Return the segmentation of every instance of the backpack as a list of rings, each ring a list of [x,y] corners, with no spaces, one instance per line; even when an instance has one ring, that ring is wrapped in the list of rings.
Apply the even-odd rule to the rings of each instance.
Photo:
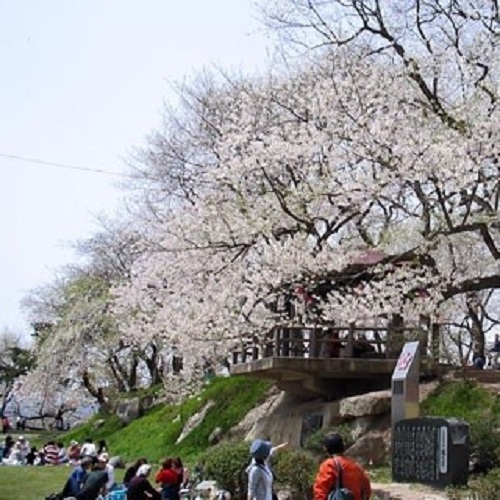
[[[343,471],[342,467],[338,461],[333,457],[334,465],[335,469],[337,473],[337,476],[334,488],[330,492],[326,500],[355,500],[353,492],[347,488],[344,488],[342,478]]]

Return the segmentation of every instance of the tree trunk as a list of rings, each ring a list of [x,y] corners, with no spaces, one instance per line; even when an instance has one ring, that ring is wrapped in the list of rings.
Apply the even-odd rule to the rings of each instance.
[[[159,358],[159,354],[157,346],[151,342],[150,346],[152,350],[151,357],[144,354],[143,359],[146,365],[150,375],[151,379],[151,385],[159,384],[162,380],[161,375],[158,364]]]
[[[479,306],[479,300],[474,292],[473,294],[468,294],[467,299],[467,305],[469,316],[471,320],[471,325],[469,329],[473,346],[474,352],[484,357],[485,351],[485,337],[482,323],[481,319],[478,314]]]
[[[82,378],[83,385],[90,395],[95,398],[100,405],[104,404],[105,402],[104,394],[102,388],[96,388],[92,383],[88,371],[85,370],[83,373]]]
[[[116,354],[114,354],[109,357],[107,361],[111,371],[113,377],[117,387],[120,392],[126,392],[127,388],[123,371],[121,367],[117,358]]]

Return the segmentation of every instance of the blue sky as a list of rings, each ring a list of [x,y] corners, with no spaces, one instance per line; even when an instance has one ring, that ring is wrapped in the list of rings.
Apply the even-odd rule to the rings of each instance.
[[[47,161],[107,170],[116,174],[127,172],[124,161],[132,147],[143,143],[144,136],[159,123],[163,101],[176,102],[170,85],[214,64],[229,68],[253,69],[265,62],[270,42],[263,32],[252,0],[90,0],[0,0],[0,60],[2,76],[0,104],[0,328],[5,326],[18,331],[27,330],[18,304],[28,290],[51,280],[56,269],[76,259],[67,243],[88,236],[96,229],[95,215],[101,213],[113,214],[119,207],[122,194],[117,187],[117,176],[71,170],[12,160],[1,155],[15,155]]]

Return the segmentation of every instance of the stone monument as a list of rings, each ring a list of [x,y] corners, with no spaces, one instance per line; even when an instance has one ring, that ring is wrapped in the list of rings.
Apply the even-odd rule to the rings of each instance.
[[[393,430],[396,423],[403,419],[419,417],[419,341],[414,342],[407,342],[402,349],[392,376],[391,420]]]
[[[448,419],[436,417],[426,417],[401,420],[393,426],[392,447],[392,472],[393,480],[399,482],[417,482],[439,487],[445,487],[451,485],[466,485],[468,480],[469,460],[469,427],[467,423],[453,418]]]

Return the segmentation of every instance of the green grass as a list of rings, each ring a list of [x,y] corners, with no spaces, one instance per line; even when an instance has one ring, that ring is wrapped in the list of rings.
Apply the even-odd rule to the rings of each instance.
[[[145,455],[153,464],[168,456],[180,456],[188,463],[194,463],[198,455],[207,449],[209,436],[217,426],[225,432],[242,420],[248,411],[264,399],[271,384],[269,382],[238,377],[230,377],[215,379],[198,394],[179,405],[160,405],[150,410],[143,417],[132,422],[125,427],[115,415],[96,415],[81,426],[56,438],[67,444],[72,438],[82,442],[87,436],[95,440],[106,439],[111,455],[119,455],[129,462]],[[175,443],[188,419],[199,411],[209,401],[216,403],[208,410],[204,419],[183,441],[176,445]],[[96,428],[97,420],[105,420],[100,426]]]
[[[55,467],[47,466],[43,467],[15,466],[0,466],[0,500],[42,500],[48,495],[52,493],[61,491],[72,470],[70,466],[59,466]],[[124,470],[116,470],[115,475],[118,482],[122,481]]]
[[[49,494],[54,492],[61,491],[72,468],[63,466],[57,467],[28,467],[0,466],[0,496],[1,500],[42,500]]]
[[[468,421],[474,421],[479,413],[489,410],[496,416],[500,416],[500,401],[495,398],[489,391],[472,381],[466,381],[464,382],[450,382],[442,384],[432,393],[428,396],[421,406],[421,412],[423,416],[454,417]]]

